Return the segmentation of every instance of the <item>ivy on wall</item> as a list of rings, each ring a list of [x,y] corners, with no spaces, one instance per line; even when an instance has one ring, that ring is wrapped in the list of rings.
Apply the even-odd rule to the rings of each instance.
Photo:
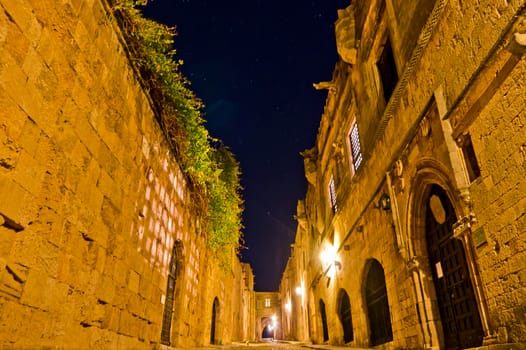
[[[179,68],[183,62],[176,58],[176,52],[173,48],[175,32],[174,28],[169,27],[144,17],[137,6],[146,4],[147,0],[115,0],[111,5],[115,16],[124,34],[130,57],[152,99],[158,121],[169,142],[174,154],[180,160],[184,170],[190,181],[197,211],[206,224],[208,235],[208,245],[217,256],[222,267],[229,270],[233,253],[238,252],[241,240],[243,201],[241,196],[240,175],[240,167],[232,152],[218,140],[211,137],[204,125],[205,121],[202,117],[203,103],[189,88],[190,83],[182,74]]]

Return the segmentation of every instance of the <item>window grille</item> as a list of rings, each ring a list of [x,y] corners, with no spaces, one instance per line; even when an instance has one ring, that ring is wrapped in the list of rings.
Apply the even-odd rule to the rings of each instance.
[[[336,193],[334,179],[331,175],[331,177],[329,181],[329,192],[330,204],[331,208],[334,213],[337,212],[337,206]]]
[[[355,171],[358,169],[361,164],[363,160],[359,135],[357,123],[354,123],[354,124],[351,130],[350,137],[349,135],[351,148],[353,166]]]

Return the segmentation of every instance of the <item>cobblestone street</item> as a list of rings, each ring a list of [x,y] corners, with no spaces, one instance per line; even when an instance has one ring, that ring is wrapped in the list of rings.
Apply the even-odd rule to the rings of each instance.
[[[321,349],[332,350],[360,350],[365,348],[345,347],[341,347],[329,345],[325,345],[313,344],[304,342],[284,341],[277,341],[273,342],[269,341],[263,341],[259,342],[252,342],[246,343],[238,342],[234,342],[230,345],[220,346],[213,346],[203,347],[192,349],[193,350],[215,349],[218,350],[222,349],[227,350],[296,350]]]

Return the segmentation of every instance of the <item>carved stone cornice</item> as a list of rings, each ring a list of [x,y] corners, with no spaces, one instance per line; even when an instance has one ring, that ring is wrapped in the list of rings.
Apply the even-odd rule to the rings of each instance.
[[[471,228],[474,223],[476,223],[475,215],[470,213],[466,216],[461,217],[453,226],[453,236],[458,239],[461,239],[471,233]]]
[[[299,153],[303,156],[304,160],[305,176],[309,184],[314,186],[316,185],[317,171],[317,165],[318,153],[316,147],[309,149]]]
[[[412,256],[407,260],[406,265],[407,268],[410,272],[420,270],[422,265],[424,262],[426,258],[421,256]]]

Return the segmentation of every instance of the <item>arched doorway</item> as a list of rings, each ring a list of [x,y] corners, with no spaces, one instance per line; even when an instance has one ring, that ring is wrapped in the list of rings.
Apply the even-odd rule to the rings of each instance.
[[[276,335],[276,330],[275,328],[276,324],[276,320],[275,316],[264,316],[266,317],[262,317],[260,322],[261,328],[261,339],[274,339]]]
[[[452,204],[444,190],[437,185],[433,185],[427,200],[425,225],[428,254],[442,322],[445,342],[445,348],[449,349],[474,347],[482,345],[483,331],[463,246],[461,241],[453,237],[453,225],[457,220]]]
[[[269,324],[265,326],[262,332],[262,336],[261,334],[262,339],[273,339],[274,337],[274,330],[271,324]]]
[[[218,341],[216,335],[218,319],[219,309],[219,302],[217,296],[214,300],[212,310],[211,328],[210,339],[210,344],[218,344]]]
[[[351,310],[350,300],[348,294],[344,289],[340,289],[338,297],[338,308],[337,312],[343,329],[343,339],[344,343],[352,342],[354,338],[353,332],[353,328]]]
[[[367,275],[365,292],[368,316],[369,320],[370,340],[370,344],[373,346],[385,343],[394,339],[393,338],[387,292],[385,282],[384,270],[379,262],[373,259],[370,265]]]
[[[176,241],[173,247],[169,266],[167,282],[166,294],[163,313],[161,332],[161,343],[165,345],[171,345],[171,328],[173,311],[175,299],[175,295],[178,263],[178,259],[181,258],[182,243],[180,241]]]
[[[327,342],[329,339],[328,330],[327,319],[326,315],[325,304],[323,300],[321,298],[319,302],[321,320],[322,322],[323,338],[323,342]]]
[[[316,299],[313,292],[313,288],[309,289],[308,308],[307,310],[308,314],[308,331],[309,331],[308,335],[310,339],[317,339],[318,337],[318,327],[316,307]]]

